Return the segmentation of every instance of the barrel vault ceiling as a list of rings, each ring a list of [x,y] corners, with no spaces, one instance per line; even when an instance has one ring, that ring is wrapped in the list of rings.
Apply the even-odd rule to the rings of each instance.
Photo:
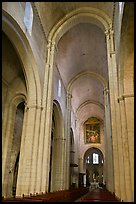
[[[101,76],[108,82],[108,68],[107,57],[106,48],[107,50],[105,35],[101,28],[96,25],[91,23],[86,22],[77,24],[66,32],[60,39],[57,46],[58,50],[56,57],[55,63],[61,76],[61,78],[65,87],[66,88],[71,80],[82,73],[87,73],[92,72],[97,74]],[[94,115],[98,116],[100,111],[104,105],[103,87],[101,82],[97,79],[91,76],[86,74],[74,81],[72,88],[72,108],[75,113],[78,111],[81,120],[81,113],[83,113],[83,118],[82,122],[92,115],[93,117]],[[78,8],[87,7],[91,7],[96,8],[101,10],[112,19],[113,16],[114,2],[35,2],[35,5],[38,11],[40,19],[47,37],[48,37],[50,31],[55,25],[58,21],[62,19],[65,15],[74,10]],[[93,103],[95,111],[90,108]]]

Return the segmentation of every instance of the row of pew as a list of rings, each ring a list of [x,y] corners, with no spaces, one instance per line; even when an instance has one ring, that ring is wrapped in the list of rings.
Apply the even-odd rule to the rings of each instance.
[[[2,198],[2,202],[73,202],[80,197],[84,195],[89,192],[88,188],[84,188],[84,187],[82,188],[77,188],[68,190],[64,190],[55,192],[51,192],[44,194],[24,196],[24,194],[22,197],[8,198]]]

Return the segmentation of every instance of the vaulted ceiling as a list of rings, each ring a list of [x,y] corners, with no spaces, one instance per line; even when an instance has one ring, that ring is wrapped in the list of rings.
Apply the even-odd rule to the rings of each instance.
[[[72,11],[73,11],[76,9],[84,7],[90,7],[99,9],[109,16],[112,19],[114,7],[114,2],[36,2],[34,3],[36,6],[42,23],[46,33],[48,37],[48,35],[50,31],[56,23],[60,20],[66,15]]]
[[[82,122],[86,120],[91,116],[97,115],[103,118],[104,116],[99,109],[103,109],[104,105],[103,86],[102,82],[94,75],[102,77],[108,84],[108,73],[107,52],[107,48],[105,34],[101,28],[94,23],[90,22],[80,22],[63,34],[57,45],[58,50],[56,56],[55,64],[61,76],[61,78],[66,89],[69,84],[73,80],[71,92],[72,94],[72,110],[76,113],[78,109],[78,113],[82,118]],[[42,24],[47,37],[54,26],[63,18],[69,13],[77,8],[88,7],[99,9],[112,20],[114,7],[114,2],[50,2],[35,2],[39,15]],[[95,108],[95,112],[91,107]],[[83,113],[82,117],[80,113]]]

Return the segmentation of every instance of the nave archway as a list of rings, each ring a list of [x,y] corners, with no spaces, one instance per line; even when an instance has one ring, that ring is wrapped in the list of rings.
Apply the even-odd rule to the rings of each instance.
[[[8,180],[6,188],[7,188],[7,194],[14,197],[16,196],[16,192],[18,175],[19,160],[20,152],[22,138],[22,134],[24,115],[24,110],[25,108],[23,99],[17,97],[17,98],[13,101],[17,103],[17,102],[21,101],[14,110],[13,118],[12,116],[12,120],[13,128],[12,126],[13,131],[13,135],[12,135],[8,144],[9,150],[8,148],[8,153],[6,165],[9,170],[7,175],[4,176],[7,177],[7,181]],[[12,108],[14,107],[9,107]]]
[[[50,192],[58,190],[62,190],[64,188],[63,165],[64,165],[63,163],[64,145],[65,141],[64,134],[64,125],[61,108],[58,102],[59,101],[54,100],[53,104],[52,119],[52,127],[51,134],[50,153],[50,159],[49,176],[49,180],[48,191]]]
[[[3,122],[2,127],[2,171],[3,195],[8,197],[12,196],[12,182],[8,183],[11,155],[10,153],[12,144],[13,136],[14,124],[16,111],[19,101],[23,100],[25,103],[25,108],[24,117],[27,122],[23,122],[22,139],[20,146],[20,163],[18,171],[18,176],[16,188],[16,193],[17,195],[21,194],[22,190],[23,182],[26,183],[25,181],[20,180],[20,176],[22,172],[26,171],[25,165],[22,165],[24,160],[28,159],[31,167],[32,164],[28,157],[30,157],[26,154],[32,154],[32,151],[26,152],[27,146],[32,147],[33,139],[33,130],[26,125],[28,122],[33,129],[35,121],[31,120],[35,114],[34,108],[36,109],[41,106],[41,91],[39,75],[38,75],[36,62],[31,48],[29,43],[20,27],[16,21],[8,13],[3,10],[2,13],[2,31],[3,29],[2,38],[2,59],[3,57],[2,66],[2,118]],[[27,194],[29,189],[25,188]],[[29,174],[30,172],[30,168],[27,172]],[[9,179],[13,181],[13,174],[11,179]],[[29,180],[32,178],[28,175]],[[36,116],[38,117],[38,113]],[[38,124],[37,127],[38,130]]]
[[[92,184],[96,182],[97,183],[100,185],[101,185],[105,184],[104,175],[105,171],[104,173],[104,156],[102,152],[99,148],[93,147],[90,148],[85,152],[84,157],[84,166],[86,170],[86,186],[90,186]]]

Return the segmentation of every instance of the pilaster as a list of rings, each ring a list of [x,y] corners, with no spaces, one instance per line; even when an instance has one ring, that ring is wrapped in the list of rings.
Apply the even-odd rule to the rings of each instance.
[[[70,92],[68,91],[67,90],[66,103],[66,115],[65,126],[65,130],[66,146],[66,170],[65,168],[66,175],[66,179],[65,183],[66,185],[66,189],[69,189],[69,185],[70,185],[69,181],[70,175],[70,135],[71,119],[71,100],[72,96]]]
[[[123,163],[122,150],[121,130],[120,123],[120,110],[116,100],[118,96],[118,89],[117,74],[116,59],[114,43],[114,34],[112,28],[108,28],[110,29],[105,32],[106,36],[107,44],[107,48],[108,64],[109,80],[110,100],[111,110],[111,114],[112,134],[113,151],[114,169],[114,189],[116,196],[117,196],[122,199],[122,198],[125,194],[124,183],[124,176]]]
[[[134,182],[132,178],[134,178],[134,171],[133,173],[134,165],[134,159],[133,161],[134,156],[133,152],[134,152],[133,146],[134,144],[133,139],[134,131],[133,133],[134,128],[133,123],[129,121],[134,121],[133,116],[129,115],[131,109],[134,114],[133,106],[133,102],[129,107],[127,107],[129,103],[127,103],[127,99],[133,100],[133,96],[129,95],[123,95],[117,99],[120,107],[121,115],[121,122],[122,138],[123,148],[124,162],[125,180],[126,197],[125,197],[124,201],[132,201],[134,200],[133,189]],[[129,132],[129,126],[131,126],[131,135]]]
[[[47,48],[48,48],[47,59],[46,67],[45,72],[44,86],[43,99],[42,103],[43,109],[41,119],[41,123],[43,123],[40,128],[41,128],[40,132],[40,136],[39,145],[41,148],[40,150],[39,148],[38,158],[39,168],[37,173],[38,179],[37,183],[38,187],[38,191],[43,192],[48,192],[49,172],[50,156],[50,152],[51,134],[51,130],[52,114],[52,110],[53,104],[52,99],[52,95],[53,75],[53,66],[55,54],[55,43],[49,41]]]
[[[106,169],[105,167],[106,175],[105,173],[106,179],[106,183],[108,184],[106,184],[109,190],[112,192],[114,191],[114,182],[113,167],[114,169],[113,164],[113,156],[112,141],[111,124],[110,106],[109,97],[109,90],[107,87],[104,89],[104,93],[105,109],[105,140],[106,138],[105,146],[106,152],[105,161],[105,165]]]

